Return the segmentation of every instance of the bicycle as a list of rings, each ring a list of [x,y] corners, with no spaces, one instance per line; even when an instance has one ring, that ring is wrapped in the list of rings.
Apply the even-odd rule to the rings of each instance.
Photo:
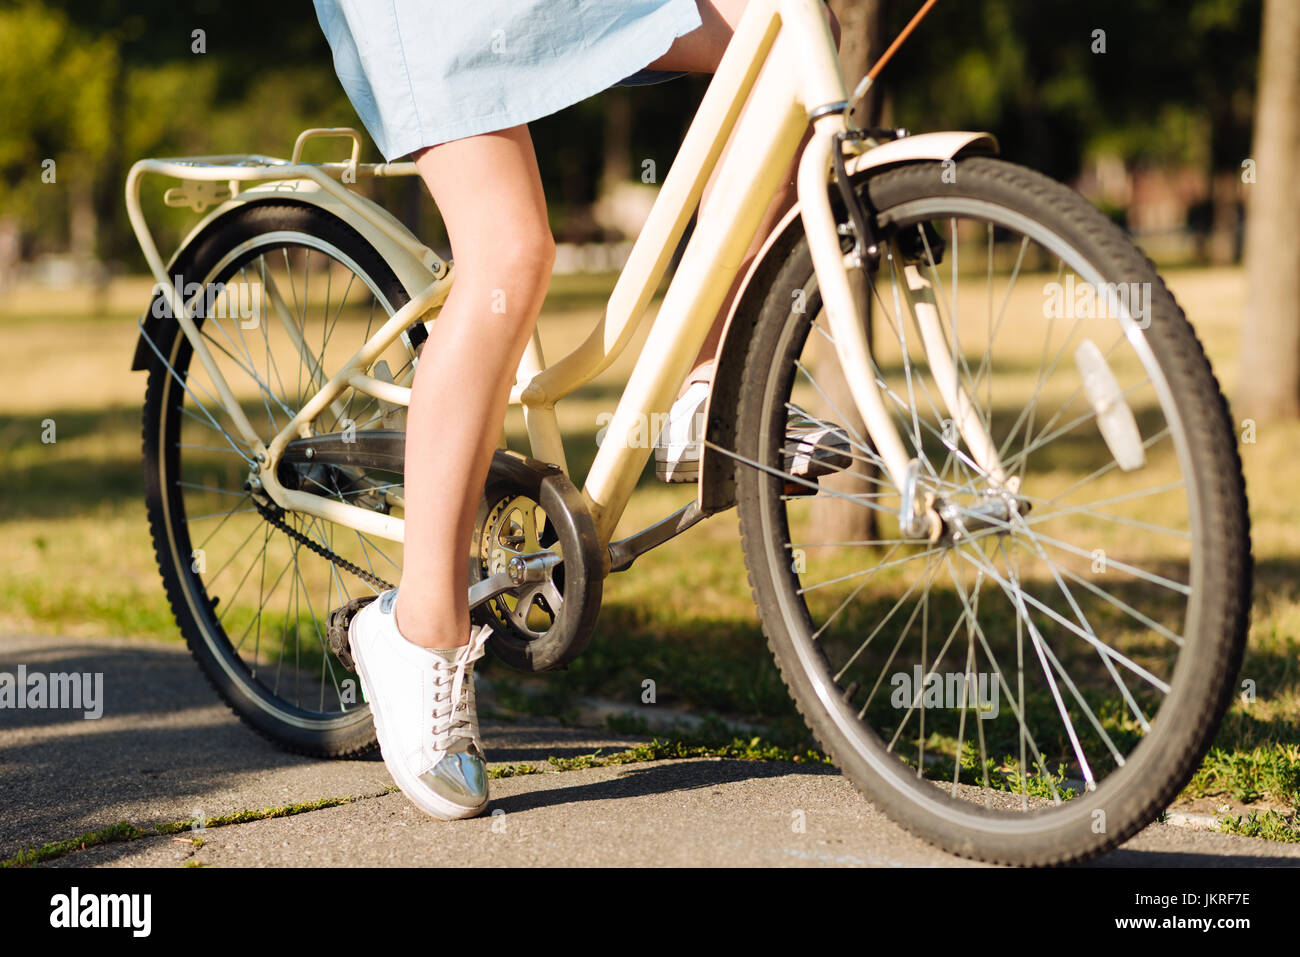
[[[547,365],[536,334],[522,359],[510,400],[523,409],[531,454],[497,451],[468,553],[473,617],[496,625],[491,650],[511,667],[537,673],[570,663],[592,638],[605,578],[709,516],[738,506],[742,546],[760,622],[783,679],[818,743],[854,785],[898,823],[953,853],[1016,865],[1074,862],[1117,845],[1154,819],[1191,777],[1229,704],[1244,645],[1250,589],[1249,529],[1243,479],[1225,401],[1194,333],[1153,267],[1124,233],[1070,189],[1000,158],[989,134],[857,130],[847,116],[885,60],[850,93],[817,0],[753,0],[739,25],[597,326],[577,350]],[[157,284],[131,368],[148,372],[142,439],[149,516],[162,577],[181,632],[213,685],[241,718],[283,747],[318,756],[358,756],[376,745],[347,651],[346,621],[401,571],[403,417],[420,351],[454,271],[380,207],[348,187],[361,178],[415,175],[414,163],[363,164],[355,129],[304,130],[287,160],[250,154],[139,161],[126,180],[129,216]],[[667,409],[709,327],[768,201],[811,125],[798,170],[798,201],[752,263],[720,344],[695,501],[656,524],[620,541],[612,536],[650,452],[633,432]],[[605,369],[636,332],[715,166],[718,174],[581,490],[570,480],[555,404]],[[832,474],[802,480],[786,471],[790,411],[845,430],[852,451]],[[183,180],[164,200],[207,213],[164,265],[141,211],[140,184],[150,173]],[[349,159],[307,164],[301,149],[318,136],[351,139]],[[851,517],[846,530],[825,532],[825,502]]]

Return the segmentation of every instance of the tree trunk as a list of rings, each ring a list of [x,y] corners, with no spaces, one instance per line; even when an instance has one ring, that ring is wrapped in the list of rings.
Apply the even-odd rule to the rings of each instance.
[[[631,151],[633,124],[632,104],[626,90],[617,88],[606,93],[606,107],[601,179],[598,185],[601,193],[607,193],[619,184],[625,182],[634,175]]]
[[[886,0],[832,0],[830,5],[841,25],[840,60],[850,90],[866,73],[884,51],[886,44],[884,33]],[[865,127],[879,124],[880,100],[879,89],[873,89],[855,109],[853,119],[860,126]]]
[[[1235,94],[1223,91],[1211,98],[1209,106],[1210,126],[1210,164],[1208,172],[1210,184],[1210,229],[1204,251],[1212,265],[1225,265],[1237,263],[1242,255],[1240,206],[1243,184],[1239,144],[1249,136],[1248,117],[1243,119]]]
[[[122,55],[114,58],[113,72],[109,81],[110,86],[108,128],[108,145],[91,174],[94,185],[94,253],[100,262],[107,263],[134,255],[134,241],[125,221],[122,185],[126,177],[125,162],[122,151],[125,135],[127,104],[127,68]]]
[[[1300,416],[1300,244],[1297,240],[1297,219],[1300,215],[1300,179],[1297,175],[1296,158],[1300,153],[1300,26],[1300,4],[1292,0],[1265,0],[1253,152],[1256,182],[1246,186],[1249,209],[1246,231],[1246,254],[1248,293],[1243,332],[1241,381],[1234,405],[1238,414],[1260,421]]]

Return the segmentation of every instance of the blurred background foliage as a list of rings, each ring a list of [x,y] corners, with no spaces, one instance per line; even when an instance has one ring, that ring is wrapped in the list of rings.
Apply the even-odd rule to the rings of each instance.
[[[297,131],[307,126],[360,125],[333,72],[331,56],[310,5],[209,0],[3,0],[0,4],[0,221],[7,222],[21,260],[59,251],[133,272],[144,267],[126,222],[121,188],[130,163],[143,156],[246,152],[287,155]],[[1122,222],[1134,200],[1128,178],[1145,170],[1191,171],[1198,186],[1180,192],[1183,227],[1201,231],[1237,229],[1235,195],[1214,201],[1215,172],[1235,174],[1249,150],[1260,28],[1260,0],[943,0],[882,75],[877,119],[911,129],[976,128],[995,132],[1007,156],[1092,191],[1090,197]],[[563,241],[614,238],[592,218],[592,204],[613,181],[638,180],[648,158],[663,176],[706,84],[700,77],[650,87],[617,89],[532,124],[557,236]],[[378,184],[382,198],[428,241],[438,242],[436,217],[414,181]],[[911,0],[832,0],[844,23],[855,23],[853,7],[870,7],[870,19],[891,39],[919,6]],[[1118,192],[1088,172],[1101,161],[1123,171]],[[49,189],[40,175],[44,160],[54,159],[62,189]],[[179,239],[181,219],[173,215],[163,239]],[[204,52],[195,52],[194,30],[203,30]],[[1236,258],[1240,243],[1230,240],[1226,255]]]
[[[1005,153],[1061,179],[1073,179],[1088,156],[1113,152],[1128,164],[1224,164],[1234,169],[1248,152],[1260,25],[1260,0],[1094,0],[1090,3],[977,0],[938,5],[916,40],[903,46],[886,82],[901,117],[921,119],[937,128],[983,127],[998,133]],[[891,33],[911,14],[911,4],[890,4]],[[1104,30],[1105,53],[1093,53],[1095,30]]]

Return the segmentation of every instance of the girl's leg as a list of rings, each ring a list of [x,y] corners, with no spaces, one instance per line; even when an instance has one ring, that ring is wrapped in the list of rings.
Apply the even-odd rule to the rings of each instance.
[[[456,265],[454,286],[421,352],[407,420],[405,491],[407,503],[403,577],[396,608],[399,631],[413,643],[437,649],[466,645],[469,631],[466,547],[520,357],[535,324],[549,281],[554,251],[536,159],[526,126],[454,141],[417,152],[414,159],[445,221]],[[679,39],[652,68],[714,72],[747,0],[699,0],[703,27]],[[792,184],[774,198],[740,270],[741,277],[773,225],[795,200]],[[709,373],[723,323],[737,289],[733,286],[696,364],[702,375]],[[838,24],[830,17],[838,42]]]
[[[421,351],[408,413],[405,459],[405,533],[404,564],[396,606],[397,626],[406,640],[432,649],[464,646],[469,638],[467,546],[493,451],[498,443],[518,362],[535,324],[549,283],[555,250],[531,138],[525,125],[455,141],[418,151],[414,160],[445,222],[456,268],[452,289]]]

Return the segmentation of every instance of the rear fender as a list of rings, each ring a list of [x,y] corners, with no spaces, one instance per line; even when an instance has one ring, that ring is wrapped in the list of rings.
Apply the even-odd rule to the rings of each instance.
[[[196,225],[179,245],[167,264],[167,275],[171,277],[174,265],[191,243],[220,218],[241,207],[251,204],[285,200],[319,207],[345,222],[363,236],[389,265],[409,296],[413,297],[437,279],[446,275],[450,267],[430,249],[422,244],[389,212],[366,198],[354,193],[352,199],[390,227],[400,237],[400,241],[311,180],[297,179],[261,183],[239,193],[213,210]],[[148,369],[153,353],[148,341],[158,342],[166,316],[157,315],[152,303],[143,319],[144,327],[135,349],[131,370]]]

